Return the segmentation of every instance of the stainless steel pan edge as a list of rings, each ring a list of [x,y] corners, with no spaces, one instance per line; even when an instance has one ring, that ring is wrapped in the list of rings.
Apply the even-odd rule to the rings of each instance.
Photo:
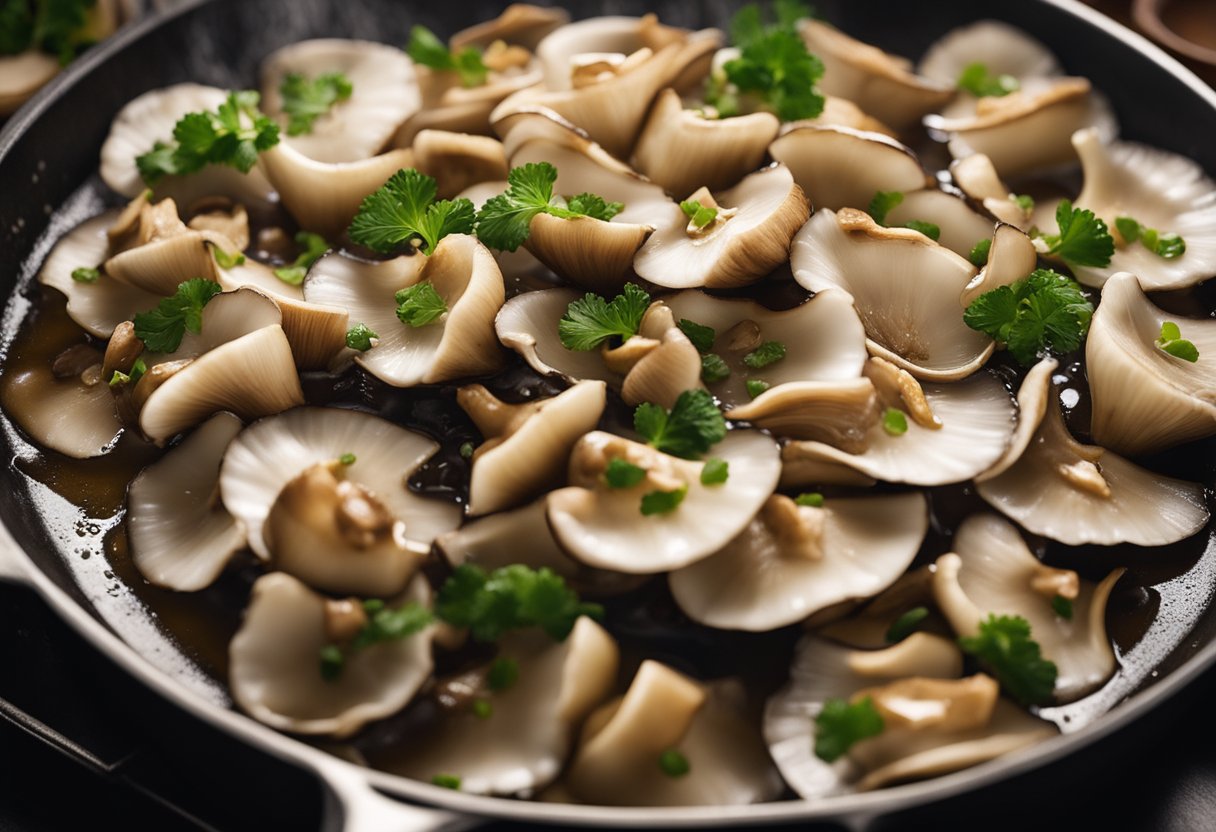
[[[794,801],[739,807],[706,807],[663,809],[622,809],[541,804],[466,795],[353,765],[268,728],[235,711],[219,707],[168,676],[115,635],[36,566],[4,525],[0,525],[0,579],[25,584],[38,593],[74,629],[124,670],[173,703],[235,737],[315,773],[328,787],[325,827],[360,832],[367,830],[465,830],[493,818],[545,824],[595,826],[697,828],[764,823],[834,821],[852,829],[865,829],[875,817],[936,801],[1032,770],[1094,743],[1160,705],[1216,663],[1216,642],[1210,642],[1161,680],[1077,733],[1064,735],[1016,754],[951,775],[863,795],[849,795],[810,803]],[[78,79],[167,19],[183,14],[209,0],[190,0],[165,18],[141,22],[83,57],[18,112],[0,133],[0,159],[20,134]],[[1081,20],[1151,59],[1216,111],[1216,94],[1192,73],[1155,45],[1075,0],[1039,0]]]

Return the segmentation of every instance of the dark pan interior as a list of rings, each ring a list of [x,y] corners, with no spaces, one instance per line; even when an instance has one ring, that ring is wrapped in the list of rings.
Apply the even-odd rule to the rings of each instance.
[[[407,3],[400,0],[216,0],[194,6],[158,27],[145,29],[119,49],[104,46],[82,59],[76,71],[42,95],[31,109],[15,117],[0,136],[0,289],[6,298],[24,289],[38,265],[30,256],[53,211],[95,173],[100,148],[114,114],[130,99],[149,89],[187,80],[229,87],[255,87],[258,62],[272,50],[300,39],[322,36],[350,36],[401,44],[412,23],[423,23],[442,35],[497,14],[507,2]],[[816,4],[821,14],[847,32],[914,59],[943,31],[970,21],[993,16],[1029,30],[1053,50],[1067,69],[1088,76],[1108,96],[1119,118],[1124,138],[1141,141],[1189,156],[1216,174],[1216,112],[1201,96],[1148,57],[1055,6],[1033,0],[1015,3],[944,0],[927,5],[885,0],[823,0]],[[21,474],[7,465],[0,477],[0,517],[37,566],[85,607],[95,612],[61,557],[62,542],[53,539]],[[683,25],[724,25],[739,3],[726,0],[696,4],[677,0],[566,0],[575,18],[602,13],[637,14],[654,11],[666,22]],[[1209,607],[1200,618],[1195,634],[1158,666],[1164,671],[1175,667],[1214,637],[1216,611]],[[1216,442],[1187,448],[1209,488],[1216,482]],[[10,302],[1,341],[7,349],[19,320]],[[19,453],[6,430],[0,438],[7,460]]]

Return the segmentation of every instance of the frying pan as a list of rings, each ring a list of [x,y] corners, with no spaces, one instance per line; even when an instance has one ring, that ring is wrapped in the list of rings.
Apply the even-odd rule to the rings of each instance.
[[[950,775],[869,794],[748,806],[642,809],[552,805],[467,795],[359,767],[261,725],[217,701],[191,671],[165,659],[163,634],[140,638],[106,617],[97,592],[75,580],[65,543],[50,532],[49,514],[63,508],[44,497],[13,463],[0,472],[0,577],[31,586],[96,648],[167,699],[231,735],[316,773],[330,789],[328,823],[349,830],[453,830],[473,827],[490,818],[563,826],[698,827],[832,820],[858,830],[884,814],[924,804],[1020,774],[1070,754],[1155,708],[1216,661],[1216,605],[1195,606],[1169,639],[1169,655],[1154,655],[1136,679],[1143,680],[1131,697],[1084,727],[1019,753]],[[224,87],[251,87],[259,61],[276,47],[314,36],[346,36],[400,43],[412,22],[444,34],[498,14],[506,3],[493,0],[423,5],[386,0],[192,0],[167,15],[142,22],[85,55],[12,118],[0,135],[0,289],[9,300],[2,331],[5,352],[28,303],[22,296],[50,242],[44,238],[54,210],[85,184],[85,196],[101,193],[94,178],[99,150],[114,114],[130,99],[149,89],[188,80]],[[1073,0],[939,0],[931,4],[894,0],[817,2],[820,12],[846,31],[898,53],[917,57],[941,32],[989,16],[1025,28],[1047,43],[1069,71],[1091,77],[1110,99],[1126,137],[1182,153],[1216,173],[1216,94],[1159,48]],[[565,0],[573,15],[658,13],[665,22],[689,26],[724,25],[737,4],[728,0]],[[29,451],[23,439],[4,418],[0,449],[10,461]],[[1212,486],[1214,449],[1209,442],[1198,455],[1206,483]],[[1198,598],[1214,584],[1210,574],[1192,574]]]

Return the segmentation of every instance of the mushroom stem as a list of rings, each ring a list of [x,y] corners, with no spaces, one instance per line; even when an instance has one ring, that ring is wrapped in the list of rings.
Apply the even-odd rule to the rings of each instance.
[[[787,554],[791,553],[811,561],[818,561],[824,558],[823,537],[828,512],[822,508],[797,505],[793,499],[783,495],[775,494],[770,496],[761,509],[762,519],[773,533],[780,545],[780,551]]]
[[[998,700],[999,686],[995,680],[983,673],[962,679],[940,679],[920,677],[905,678],[883,685],[859,690],[852,697],[853,702],[869,697],[883,720],[885,729],[954,731],[981,728],[988,724]]]
[[[1078,574],[1072,570],[1065,570],[1043,566],[1031,577],[1030,586],[1032,590],[1050,600],[1058,596],[1074,601],[1078,595],[1080,586]]]
[[[880,357],[872,357],[863,369],[863,374],[871,380],[884,406],[899,406],[901,402],[903,407],[919,426],[932,430],[940,430],[943,426],[942,421],[937,417],[927,399],[920,383],[907,371]]]
[[[485,387],[479,384],[462,386],[457,391],[457,403],[468,414],[484,437],[488,439],[501,438],[513,432],[522,420],[536,410],[536,404],[508,404],[499,399]]]
[[[606,367],[613,372],[623,375],[628,374],[638,362],[651,353],[661,345],[661,340],[635,335],[627,339],[620,345],[616,347],[610,347],[607,343],[601,347],[601,355]]]
[[[1103,476],[1100,469],[1095,463],[1088,460],[1082,460],[1070,464],[1060,463],[1056,469],[1057,473],[1073,487],[1102,498],[1110,498],[1112,494],[1111,488]]]

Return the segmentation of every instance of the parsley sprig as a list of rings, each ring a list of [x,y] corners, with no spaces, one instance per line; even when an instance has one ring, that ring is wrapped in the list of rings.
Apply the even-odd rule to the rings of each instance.
[[[1005,74],[993,75],[988,69],[987,65],[981,62],[974,62],[967,65],[960,74],[957,83],[958,88],[966,91],[977,97],[1002,97],[1016,91],[1021,87],[1017,77]]]
[[[1088,209],[1074,208],[1070,200],[1061,200],[1057,207],[1056,218],[1059,231],[1058,235],[1043,235],[1042,239],[1048,246],[1047,254],[1058,256],[1071,266],[1105,267],[1109,264],[1115,250],[1114,241],[1104,221]]]
[[[1031,638],[1031,628],[1026,619],[1019,616],[999,616],[991,613],[986,621],[980,622],[977,636],[959,638],[959,644],[964,652],[976,656],[996,677],[1006,691],[1024,705],[1043,705],[1051,702],[1058,672],[1055,663],[1042,658],[1040,645]]]
[[[166,175],[183,175],[198,171],[208,164],[221,164],[236,168],[243,173],[248,173],[257,161],[258,154],[279,143],[279,125],[259,111],[260,95],[255,91],[231,92],[215,111],[188,113],[177,122],[173,130],[174,144],[157,142],[151,150],[135,159],[143,180],[151,186]]]
[[[608,202],[595,194],[581,193],[564,200],[553,192],[559,171],[549,162],[538,162],[512,168],[508,174],[508,188],[505,192],[486,201],[477,215],[477,235],[484,244],[498,250],[515,251],[529,237],[531,220],[542,213],[565,219],[586,215],[604,221],[610,220],[624,209],[624,204],[617,202]]]
[[[852,703],[842,699],[827,699],[815,720],[815,737],[814,752],[820,759],[830,763],[845,755],[853,745],[862,740],[880,734],[884,728],[884,722],[869,696]]]
[[[566,639],[579,616],[602,617],[603,610],[599,605],[581,602],[576,594],[566,586],[563,579],[547,568],[536,570],[517,564],[497,569],[489,573],[474,565],[464,563],[448,578],[437,595],[435,612],[440,619],[454,626],[469,628],[473,640],[485,642],[494,641],[510,630],[534,626],[539,627],[556,640]]]
[[[32,47],[58,57],[62,66],[70,63],[81,50],[92,44],[86,28],[88,11],[97,4],[95,0],[0,0],[0,55],[16,55]]]
[[[447,304],[431,283],[424,281],[405,288],[395,293],[395,300],[398,305],[396,312],[397,316],[404,324],[415,328],[425,326],[435,322],[448,310]]]
[[[628,283],[623,288],[622,292],[610,301],[594,293],[586,293],[584,297],[569,304],[567,311],[559,321],[558,331],[561,342],[568,349],[576,351],[589,351],[612,339],[626,340],[638,332],[643,317],[650,304],[650,295],[634,283]]]
[[[274,275],[285,283],[295,286],[301,285],[310,267],[330,249],[329,244],[323,236],[307,231],[300,231],[295,236],[295,241],[303,249],[290,266],[284,266],[273,269]]]
[[[970,327],[1006,344],[1013,357],[1024,366],[1032,365],[1043,350],[1064,354],[1080,348],[1088,330],[1094,309],[1076,282],[1051,270],[1038,269],[1022,280],[987,292],[972,301],[964,313],[964,322]]]
[[[414,25],[411,30],[409,42],[406,47],[407,53],[414,62],[441,71],[452,71],[458,73],[463,87],[470,88],[484,84],[488,75],[488,69],[484,63],[481,51],[472,46],[466,47],[458,52],[454,52],[429,29],[420,25]]]
[[[297,136],[312,133],[316,119],[330,111],[336,103],[350,99],[353,92],[353,84],[343,73],[325,73],[311,80],[299,73],[290,73],[283,77],[279,92],[282,98],[282,109],[289,118],[287,131],[289,136]]]
[[[348,230],[352,240],[375,251],[386,254],[394,253],[407,241],[418,246],[424,253],[431,254],[440,240],[450,234],[473,232],[475,213],[473,204],[469,199],[436,200],[438,191],[436,179],[411,168],[397,171],[383,186],[364,198]]]
[[[177,350],[187,331],[197,334],[201,331],[201,311],[211,299],[223,290],[219,284],[209,280],[197,278],[179,284],[176,294],[160,301],[157,307],[149,312],[136,314],[133,321],[135,334],[149,351],[159,353],[168,353]]]
[[[725,419],[709,393],[701,388],[681,392],[671,411],[649,401],[640,405],[634,411],[634,428],[651,445],[661,451],[687,459],[698,459],[715,444],[725,438],[727,431]]]

